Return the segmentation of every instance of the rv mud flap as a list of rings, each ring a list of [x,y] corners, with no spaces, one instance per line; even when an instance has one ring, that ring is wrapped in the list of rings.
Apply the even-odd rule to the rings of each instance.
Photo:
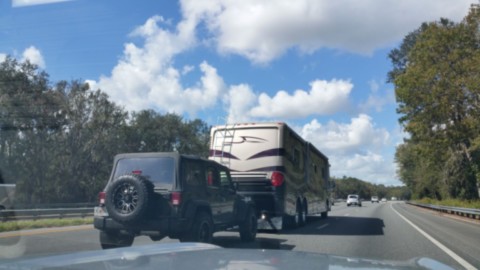
[[[281,230],[283,225],[282,218],[280,217],[267,218],[269,217],[265,218],[258,219],[258,221],[257,228],[261,230]]]

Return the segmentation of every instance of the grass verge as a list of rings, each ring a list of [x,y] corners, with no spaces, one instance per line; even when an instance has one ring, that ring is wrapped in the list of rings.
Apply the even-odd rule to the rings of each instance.
[[[425,198],[418,200],[412,200],[415,202],[427,204],[437,205],[446,206],[456,207],[469,208],[480,209],[480,200],[474,200],[470,201],[453,199],[440,200],[436,200]]]
[[[0,222],[0,232],[1,232],[30,229],[41,228],[58,227],[73,226],[78,225],[93,224],[93,218],[65,218],[63,219],[52,219],[30,220],[24,220],[12,221]]]

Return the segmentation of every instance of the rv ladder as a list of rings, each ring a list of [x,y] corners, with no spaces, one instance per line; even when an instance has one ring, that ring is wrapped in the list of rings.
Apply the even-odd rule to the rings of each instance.
[[[225,128],[224,129],[221,137],[217,137],[216,142],[215,149],[221,148],[220,164],[230,168],[230,156],[226,157],[225,155],[226,153],[230,154],[232,147],[234,139],[235,131],[235,124],[229,128],[227,124],[225,124]]]

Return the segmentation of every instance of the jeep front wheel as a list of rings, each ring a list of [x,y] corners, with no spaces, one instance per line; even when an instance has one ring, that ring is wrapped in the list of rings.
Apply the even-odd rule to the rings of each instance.
[[[193,224],[191,230],[185,233],[185,235],[181,236],[180,239],[181,242],[194,242],[211,243],[213,236],[213,223],[210,215],[205,212],[201,212],[197,214]]]

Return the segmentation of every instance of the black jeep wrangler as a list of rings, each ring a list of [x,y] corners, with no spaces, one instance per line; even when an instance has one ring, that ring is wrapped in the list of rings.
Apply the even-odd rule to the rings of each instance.
[[[104,191],[99,194],[100,205],[95,208],[94,227],[100,230],[100,242],[103,249],[128,246],[132,245],[135,236],[146,235],[156,242],[167,236],[181,241],[196,242],[211,242],[214,232],[225,230],[238,226],[241,241],[255,241],[257,229],[257,219],[253,202],[237,193],[232,183],[228,168],[213,161],[171,152],[173,153],[142,153],[120,154],[115,157],[112,173]]]

